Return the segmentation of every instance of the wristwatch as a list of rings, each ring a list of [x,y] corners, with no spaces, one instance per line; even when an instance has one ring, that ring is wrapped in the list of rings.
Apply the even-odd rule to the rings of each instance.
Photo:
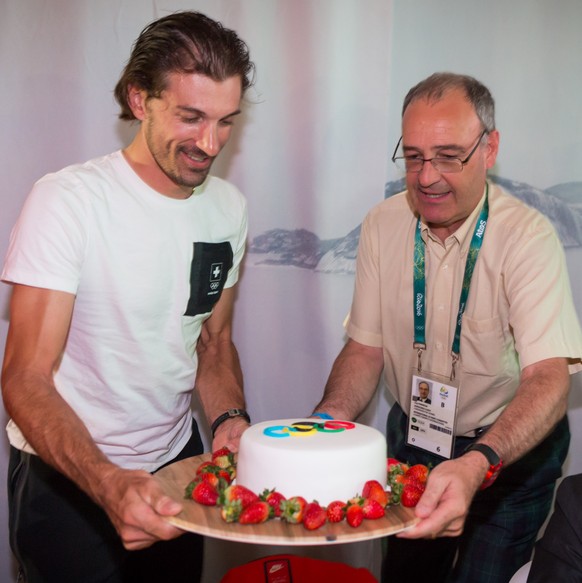
[[[465,448],[465,453],[472,451],[478,451],[484,455],[489,463],[489,468],[481,485],[480,489],[482,490],[490,486],[495,481],[501,470],[503,465],[503,462],[497,453],[490,447],[481,443],[474,443]]]
[[[251,422],[248,414],[246,410],[237,408],[233,408],[228,410],[223,413],[212,423],[211,428],[213,438],[217,429],[222,423],[228,419],[235,417],[242,417],[249,423]]]

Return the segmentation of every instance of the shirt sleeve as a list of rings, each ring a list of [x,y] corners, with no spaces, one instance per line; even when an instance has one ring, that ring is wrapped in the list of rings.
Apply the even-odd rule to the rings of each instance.
[[[545,359],[556,357],[565,357],[571,360],[570,373],[582,370],[580,362],[582,355],[582,335],[572,296],[564,252],[555,230],[544,216],[540,216],[528,226],[527,236],[522,236],[511,248],[504,275],[506,291],[510,307],[509,321],[514,333],[515,341],[522,368]]]
[[[350,314],[346,323],[346,331],[349,337],[361,344],[374,347],[382,347],[382,327],[378,240],[376,234],[376,229],[373,211],[363,220],[359,241],[356,264],[355,289]]]
[[[240,202],[240,227],[236,238],[233,245],[233,266],[229,271],[225,287],[231,287],[235,285],[239,278],[240,267],[244,256],[248,231],[248,212],[246,200],[239,192]]]
[[[57,181],[51,174],[36,183],[26,200],[20,215],[12,231],[2,274],[3,281],[73,293],[77,290],[87,238],[84,216],[85,210],[77,188],[66,181]]]

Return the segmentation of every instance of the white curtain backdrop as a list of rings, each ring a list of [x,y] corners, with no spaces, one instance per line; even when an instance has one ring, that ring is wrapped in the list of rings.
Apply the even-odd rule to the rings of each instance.
[[[401,184],[388,159],[399,136],[400,106],[408,88],[437,69],[473,74],[489,86],[496,99],[502,149],[493,176],[553,219],[565,245],[576,304],[582,315],[582,38],[578,31],[582,16],[580,0],[495,0],[485,3],[473,0],[148,0],[0,0],[0,72],[3,80],[0,96],[0,257],[4,256],[11,227],[33,182],[46,173],[124,147],[135,129],[117,120],[112,91],[135,38],[149,21],[182,8],[199,10],[237,30],[248,43],[257,68],[256,84],[247,95],[244,113],[232,139],[215,167],[215,173],[235,183],[248,197],[250,219],[249,250],[237,297],[234,332],[243,367],[249,411],[254,421],[305,415],[319,399],[331,366],[344,341],[342,322],[350,307],[358,227],[367,211]],[[308,548],[265,547],[209,540],[204,583],[215,583],[229,568],[262,555],[287,551],[365,566],[378,574],[379,542]],[[0,433],[0,583],[15,581],[8,541],[6,487],[7,441]],[[573,439],[566,474],[582,472],[582,379],[575,377],[570,405]],[[382,387],[361,420],[382,430],[390,403]],[[0,350],[7,330],[8,285],[0,285]],[[7,418],[0,408],[0,426]]]

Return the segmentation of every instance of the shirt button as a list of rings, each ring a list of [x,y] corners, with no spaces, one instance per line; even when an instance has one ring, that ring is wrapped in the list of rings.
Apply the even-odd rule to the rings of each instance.
[[[442,312],[443,310],[444,312],[444,305],[440,304],[442,305],[438,305],[438,311]]]
[[[443,270],[448,270],[448,264],[444,264],[443,266]]]
[[[443,346],[444,345],[440,342],[438,342],[436,343],[436,347],[438,350],[442,350]]]

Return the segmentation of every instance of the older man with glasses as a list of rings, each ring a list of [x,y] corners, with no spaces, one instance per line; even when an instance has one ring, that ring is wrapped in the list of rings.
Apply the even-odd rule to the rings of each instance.
[[[356,418],[371,400],[381,375],[395,400],[386,422],[389,455],[412,464],[421,463],[433,466],[425,492],[415,509],[420,521],[414,528],[388,539],[382,579],[391,583],[410,580],[438,582],[506,583],[522,564],[528,561],[539,530],[550,510],[554,488],[569,446],[567,411],[569,375],[582,369],[582,336],[572,300],[563,250],[550,221],[488,181],[487,172],[495,163],[500,141],[494,117],[494,101],[488,89],[472,77],[438,72],[411,89],[403,101],[402,134],[391,159],[406,173],[406,191],[382,202],[369,213],[362,226],[357,262],[355,292],[347,327],[348,341],[333,366],[318,413],[346,419]],[[420,382],[433,383],[432,404],[428,406],[411,396]]]

